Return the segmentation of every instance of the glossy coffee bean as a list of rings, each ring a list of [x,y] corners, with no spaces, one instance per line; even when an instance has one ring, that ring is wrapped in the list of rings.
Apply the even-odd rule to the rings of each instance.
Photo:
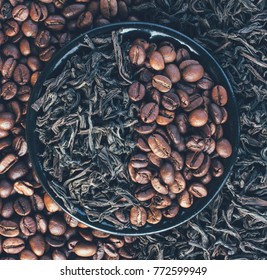
[[[31,53],[31,49],[29,40],[25,39],[22,39],[19,43],[20,53],[21,51],[22,55],[27,56]]]
[[[7,237],[17,237],[19,234],[19,228],[17,223],[13,221],[7,220],[2,220],[0,223],[0,235]]]
[[[20,157],[24,156],[27,152],[28,148],[27,149],[27,144],[25,138],[22,136],[18,136],[14,138],[12,144],[13,149],[14,149],[19,157]]]
[[[171,200],[168,196],[159,194],[157,194],[157,195],[153,197],[152,202],[153,207],[155,207],[157,209],[163,209],[171,205]]]
[[[91,12],[89,11],[85,11],[87,12],[83,12],[78,18],[76,22],[76,26],[81,29],[83,29],[87,28],[92,25],[93,21],[93,16]]]
[[[8,170],[7,175],[10,180],[15,181],[19,179],[24,177],[28,172],[29,170],[27,166],[23,161],[20,161],[16,163]]]
[[[95,229],[93,229],[92,232],[93,236],[97,237],[98,238],[103,238],[101,239],[109,237],[110,235],[109,233],[105,232]]]
[[[88,242],[84,241],[80,241],[74,246],[73,251],[77,256],[84,257],[90,257],[94,255],[97,251],[97,246],[95,244]]]
[[[26,216],[31,212],[31,208],[30,201],[25,197],[19,197],[14,201],[14,205],[13,207],[16,213],[21,216]]]
[[[202,136],[198,135],[192,135],[187,139],[186,144],[187,149],[191,150],[189,151],[198,152],[203,151],[205,149],[206,145],[205,141]]]
[[[208,120],[208,116],[207,112],[203,109],[196,109],[190,113],[188,119],[189,119],[189,123],[194,127],[200,127],[206,124]]]
[[[29,56],[27,59],[27,64],[30,70],[34,72],[40,70],[42,65],[39,59],[35,56]]]
[[[38,28],[37,24],[30,19],[28,19],[22,23],[21,28],[21,29],[23,33],[26,37],[30,37],[34,38],[36,37],[38,32]]]
[[[37,35],[34,41],[35,45],[40,48],[44,48],[48,47],[50,42],[51,38],[50,32],[47,30],[41,30]]]
[[[150,171],[146,169],[139,169],[137,170],[136,171],[135,182],[136,182],[143,185],[148,184],[150,181],[152,176],[151,171]]]
[[[48,15],[48,11],[45,5],[38,3],[32,2],[30,8],[30,16],[33,21],[38,22],[44,21],[47,17]]]
[[[155,153],[151,152],[150,151],[147,155],[150,162],[154,165],[158,167],[160,167],[162,159],[163,158],[158,157]]]
[[[131,224],[137,227],[141,227],[145,225],[147,220],[147,215],[146,211],[143,207],[135,206],[131,208],[130,213],[130,220]]]
[[[204,100],[200,94],[194,93],[189,96],[189,102],[188,106],[183,109],[187,112],[190,112],[198,108],[203,104]]]
[[[160,111],[159,109],[159,114],[156,120],[157,124],[162,125],[160,126],[165,126],[169,124],[174,121],[175,116],[175,112],[163,109],[161,109]]]
[[[168,195],[169,190],[168,185],[164,184],[165,183],[161,181],[159,177],[153,177],[151,180],[151,184],[152,186],[158,193],[166,195],[167,193]]]
[[[12,238],[7,238],[4,240],[2,245],[3,251],[7,253],[8,254],[17,254],[21,252],[25,247],[25,241],[24,243],[23,239],[16,237],[10,237]]]
[[[170,185],[174,183],[174,169],[171,163],[167,162],[163,162],[160,168],[160,176],[161,178],[165,184]]]
[[[37,194],[33,194],[30,198],[33,211],[37,212],[39,211],[43,211],[44,207],[44,203],[42,198],[41,196]]]
[[[24,216],[26,217],[22,217],[19,224],[21,232],[26,236],[31,236],[35,234],[37,230],[36,222],[35,221],[32,217],[28,216]]]
[[[190,101],[189,96],[185,91],[178,89],[176,92],[180,100],[180,105],[182,108],[186,108],[189,105]]]
[[[9,82],[5,83],[2,87],[1,92],[0,90],[1,96],[4,100],[9,100],[11,99],[16,95],[17,91],[17,85],[13,82]]]
[[[222,107],[220,107],[214,103],[211,103],[209,107],[209,113],[211,116],[211,117],[215,124],[221,124],[223,119],[223,114],[221,108]]]
[[[143,84],[139,82],[135,82],[129,87],[128,92],[129,98],[133,101],[139,101],[143,99],[145,95],[145,88]]]
[[[212,176],[210,172],[209,171],[206,175],[200,178],[200,182],[203,184],[207,184],[210,183],[211,179],[212,181]]]
[[[202,177],[206,175],[209,170],[211,162],[210,158],[206,153],[203,161],[200,167],[199,168],[192,172],[193,176],[199,178],[197,177]]]
[[[155,121],[157,118],[159,114],[159,108],[158,104],[154,103],[155,102],[150,102],[143,106],[140,111],[140,116],[143,122],[147,123],[151,123]]]
[[[181,207],[186,208],[188,208],[192,206],[193,202],[193,195],[186,190],[185,190],[179,195],[178,199],[178,203]]]
[[[7,43],[7,45],[6,43],[2,49],[2,53],[7,57],[13,57],[15,59],[19,59],[20,57],[20,53],[18,47],[16,45]]]
[[[169,157],[171,152],[171,148],[161,135],[155,133],[150,136],[149,135],[148,142],[149,146],[155,155],[161,158],[167,158]]]
[[[28,18],[29,14],[29,8],[28,10],[27,6],[23,5],[18,5],[14,7],[12,11],[12,16],[14,20],[22,22],[26,20]]]
[[[161,75],[155,75],[152,80],[152,85],[161,92],[167,92],[171,89],[172,85],[172,83],[170,79],[165,76]]]
[[[41,61],[46,62],[50,60],[51,60],[52,57],[56,51],[56,48],[54,46],[50,46],[44,49],[39,53],[39,57]]]
[[[150,152],[151,150],[149,146],[148,145],[147,140],[142,137],[138,137],[137,141],[136,142],[136,147],[138,147],[141,151],[146,152]]]
[[[204,159],[204,153],[200,152],[188,152],[186,155],[186,166],[191,169],[198,169],[201,165]]]
[[[8,58],[7,58],[5,62],[4,62],[1,70],[3,78],[8,79],[10,79],[12,76],[17,64],[17,61],[12,57]]]
[[[215,177],[220,177],[224,172],[224,167],[221,161],[217,159],[212,159],[211,161],[212,175]]]
[[[24,181],[18,181],[14,183],[14,189],[16,192],[25,196],[32,196],[34,193],[33,185],[31,183]]]
[[[161,210],[157,209],[153,207],[150,207],[147,212],[147,222],[150,224],[158,224],[162,219],[162,214]]]
[[[164,59],[162,55],[159,51],[154,51],[150,54],[149,58],[149,62],[152,68],[153,69],[157,71],[160,71],[164,69],[165,68],[165,64]]]
[[[20,85],[24,85],[29,82],[30,76],[30,72],[28,68],[28,67],[23,64],[18,64],[15,69],[14,72],[13,76],[16,83]]]
[[[205,72],[203,76],[197,83],[197,87],[203,90],[209,90],[213,87],[214,83],[210,76],[206,73]]]
[[[39,258],[30,250],[25,249],[21,251],[20,254],[20,260],[36,260]]]
[[[50,233],[56,236],[59,236],[64,234],[66,230],[66,223],[64,219],[61,215],[53,215],[48,224],[48,228]]]
[[[139,45],[134,45],[130,48],[129,53],[129,57],[132,64],[137,65],[142,65],[145,61],[146,55],[144,49]]]
[[[4,174],[5,173],[13,167],[16,163],[18,159],[18,157],[13,154],[8,154],[1,159],[0,160],[0,174]]]
[[[220,106],[225,106],[228,100],[228,95],[226,90],[223,86],[219,85],[213,87],[211,94],[212,99],[214,103]]]
[[[116,16],[118,12],[118,5],[117,0],[100,0],[100,9],[101,13],[105,18],[110,19]]]
[[[207,189],[203,184],[199,183],[194,183],[189,186],[188,191],[194,196],[198,198],[202,198],[206,196],[207,196],[208,192],[207,193]]]
[[[219,155],[219,156],[223,158],[227,158],[231,156],[232,154],[232,146],[228,140],[224,138],[222,138],[216,142],[216,151]]]
[[[189,60],[190,59],[190,55],[188,51],[185,49],[183,48],[181,48],[177,50],[176,55],[176,61],[179,65],[182,61],[186,60]]]
[[[3,30],[6,36],[11,37],[13,37],[17,35],[19,31],[19,27],[18,23],[14,20],[10,20],[6,21],[3,25]]]
[[[199,64],[192,64],[194,65],[189,65],[182,70],[182,75],[183,79],[187,82],[195,82],[199,80],[203,77],[204,73],[204,68]]]
[[[59,31],[63,30],[66,22],[64,18],[65,17],[63,17],[59,15],[50,15],[45,19],[44,23],[47,28],[54,31]]]
[[[135,168],[144,168],[148,166],[148,159],[146,155],[144,154],[136,154],[132,156],[130,160],[131,165]]]
[[[161,102],[163,107],[168,110],[173,111],[177,109],[180,105],[180,101],[178,95],[172,92],[167,92],[162,96],[162,100]]]
[[[164,70],[164,75],[168,77],[171,81],[173,84],[179,82],[181,78],[181,76],[179,68],[174,64],[170,64],[166,65],[166,66]]]
[[[1,179],[3,180],[0,180],[0,198],[8,198],[11,194],[13,190],[13,186],[11,182],[5,179]]]
[[[165,45],[159,48],[159,51],[163,57],[165,63],[171,63],[175,61],[176,57],[176,52],[172,44],[167,44],[169,45]]]
[[[85,10],[85,5],[83,4],[73,4],[66,6],[62,11],[63,16],[68,19],[72,19],[75,18]]]
[[[171,185],[170,183],[169,189],[172,193],[176,194],[180,193],[185,190],[186,186],[186,182],[183,176],[179,171],[175,171],[174,177],[174,181]]]
[[[41,256],[45,253],[45,249],[46,245],[43,235],[42,235],[38,233],[29,238],[29,243],[30,247],[34,254],[40,257]]]
[[[177,215],[179,211],[179,205],[174,205],[176,204],[172,205],[162,210],[162,212],[163,216],[170,219],[170,218],[174,218],[176,215],[177,217]]]

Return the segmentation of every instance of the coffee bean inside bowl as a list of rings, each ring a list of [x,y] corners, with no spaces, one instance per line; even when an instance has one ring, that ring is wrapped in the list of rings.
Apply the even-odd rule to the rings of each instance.
[[[128,170],[132,181],[135,185],[136,190],[135,195],[141,206],[131,208],[130,221],[134,226],[141,227],[147,223],[154,224],[158,223],[163,219],[171,219],[179,214],[179,208],[189,208],[200,199],[209,195],[209,185],[213,177],[221,177],[224,171],[224,159],[232,156],[232,144],[224,137],[223,124],[228,121],[228,113],[225,107],[228,101],[228,94],[226,88],[211,79],[212,74],[189,51],[181,47],[176,47],[170,42],[149,42],[142,38],[137,38],[129,48],[129,57],[133,67],[137,71],[142,68],[136,82],[131,85],[128,90],[129,98],[139,106],[139,121],[136,125],[135,133],[137,141],[135,150],[129,161]]]

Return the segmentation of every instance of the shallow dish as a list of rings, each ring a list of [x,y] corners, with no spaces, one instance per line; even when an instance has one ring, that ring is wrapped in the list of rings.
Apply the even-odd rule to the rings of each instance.
[[[225,171],[221,177],[213,179],[208,185],[209,192],[208,195],[195,203],[188,209],[181,209],[178,215],[174,218],[169,220],[165,220],[156,225],[152,225],[148,224],[138,230],[130,229],[117,230],[113,224],[107,222],[97,223],[92,223],[88,221],[86,215],[80,207],[73,217],[93,228],[114,234],[121,235],[134,235],[138,236],[143,235],[152,234],[168,230],[184,223],[192,218],[205,208],[209,204],[222,188],[230,174],[236,159],[240,134],[240,128],[237,104],[233,90],[223,70],[212,56],[202,47],[197,43],[188,37],[172,29],[160,25],[138,22],[133,23],[118,23],[109,25],[91,30],[79,36],[59,51],[47,65],[42,73],[33,89],[29,103],[26,122],[26,136],[29,149],[29,152],[33,167],[43,187],[46,191],[60,206],[65,211],[71,215],[66,209],[62,201],[49,186],[47,182],[51,179],[44,171],[42,167],[42,161],[38,155],[41,151],[41,146],[36,131],[35,133],[37,112],[30,107],[36,100],[44,94],[44,89],[43,85],[46,80],[61,72],[63,66],[70,57],[81,50],[83,41],[85,35],[92,37],[119,29],[124,39],[133,39],[138,37],[142,37],[154,42],[168,40],[176,46],[181,46],[190,50],[193,58],[197,59],[205,68],[216,83],[224,86],[228,92],[228,102],[226,107],[229,117],[227,123],[223,125],[226,138],[231,142],[233,149],[232,156],[224,160]]]

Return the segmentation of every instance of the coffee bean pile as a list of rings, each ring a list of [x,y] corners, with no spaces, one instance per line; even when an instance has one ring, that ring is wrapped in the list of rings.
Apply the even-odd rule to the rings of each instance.
[[[0,259],[73,259],[77,258],[110,259],[135,258],[135,238],[128,237],[118,238],[105,233],[92,230],[63,213],[42,189],[38,179],[32,169],[32,165],[28,156],[28,149],[25,139],[25,117],[27,110],[27,105],[32,89],[45,65],[52,58],[56,51],[66,44],[74,37],[92,28],[123,20],[130,21],[135,21],[139,19],[132,15],[130,9],[140,4],[140,0],[74,0],[40,0],[36,1],[26,0],[0,0]]]
[[[131,209],[130,216],[131,223],[138,227],[143,227],[146,223],[157,224],[164,218],[173,218],[179,213],[179,207],[189,208],[195,199],[202,198],[208,195],[208,185],[214,177],[220,177],[224,171],[224,164],[222,160],[231,156],[232,152],[232,147],[230,143],[224,136],[223,125],[228,119],[228,114],[225,108],[228,98],[227,90],[222,86],[216,84],[198,61],[192,58],[190,52],[184,48],[176,49],[171,42],[151,43],[139,38],[134,41],[129,51],[129,59],[139,73],[139,79],[130,86],[128,91],[131,101],[140,103],[139,116],[140,121],[135,128],[136,134],[136,152],[131,158],[128,165],[128,169],[131,179],[136,185],[135,197],[141,202],[142,206],[136,206]]]

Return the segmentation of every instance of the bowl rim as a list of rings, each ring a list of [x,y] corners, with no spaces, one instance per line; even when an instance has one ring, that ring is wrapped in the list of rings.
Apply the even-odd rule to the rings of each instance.
[[[231,173],[237,157],[240,138],[240,123],[237,103],[233,89],[229,80],[221,66],[209,52],[197,42],[186,35],[174,29],[157,24],[146,22],[120,22],[94,28],[81,34],[73,39],[55,54],[51,61],[48,62],[44,68],[32,90],[28,104],[26,119],[26,124],[25,133],[28,146],[28,151],[31,161],[33,170],[34,170],[43,188],[60,207],[69,215],[80,222],[86,224],[91,228],[103,231],[114,235],[127,236],[136,236],[149,235],[164,232],[181,225],[187,222],[193,218],[206,208],[211,203],[221,190],[225,184]],[[228,172],[222,175],[224,176],[216,192],[208,200],[206,204],[205,204],[190,215],[181,222],[171,223],[159,229],[152,227],[145,231],[145,227],[138,228],[138,230],[133,230],[125,232],[125,230],[117,230],[114,226],[114,231],[107,228],[105,224],[92,222],[88,221],[86,217],[83,219],[69,212],[61,200],[57,197],[56,193],[47,186],[43,181],[39,173],[40,171],[37,161],[37,156],[34,152],[34,133],[35,129],[31,129],[31,124],[32,120],[31,115],[32,110],[31,105],[39,96],[42,91],[43,83],[50,74],[51,70],[59,65],[62,58],[72,50],[78,49],[78,44],[85,35],[92,36],[101,32],[105,33],[123,28],[130,28],[137,29],[140,31],[151,31],[160,32],[172,37],[177,40],[182,42],[189,48],[196,49],[206,56],[211,61],[231,93],[232,98],[231,102],[234,109],[235,122],[236,130],[231,133],[235,134],[235,142],[233,146],[233,152],[230,159]]]

